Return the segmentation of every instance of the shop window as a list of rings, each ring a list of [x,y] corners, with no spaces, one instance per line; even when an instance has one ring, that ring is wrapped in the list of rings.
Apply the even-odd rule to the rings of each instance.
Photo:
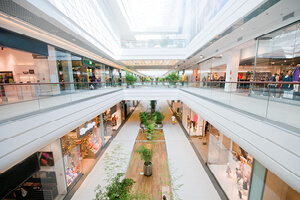
[[[277,200],[299,200],[300,198],[300,193],[299,193],[283,181],[277,176],[273,173],[269,171],[267,171],[263,196],[262,200],[270,200],[268,199]]]
[[[247,152],[216,129],[210,127],[209,141],[208,160],[209,166],[211,170],[214,174],[223,189],[227,195],[231,199],[248,199],[249,192],[248,194],[251,178],[253,157],[247,153]]]

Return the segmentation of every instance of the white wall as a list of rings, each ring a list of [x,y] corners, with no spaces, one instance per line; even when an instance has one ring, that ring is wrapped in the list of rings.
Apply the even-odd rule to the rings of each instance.
[[[56,109],[31,116],[20,120],[10,121],[6,123],[0,124],[0,172],[4,171],[50,143],[66,134],[75,128],[96,116],[102,113],[109,108],[118,103],[123,99],[123,91],[117,91],[119,92],[110,93],[99,97],[87,98],[87,100],[79,103],[72,103],[60,109]]]
[[[18,82],[20,75],[23,80],[27,80],[29,75],[25,75],[24,76],[23,71],[28,71],[29,69],[33,69],[35,74],[35,78],[30,80],[32,82],[38,82],[36,81],[45,82],[49,82],[49,78],[48,63],[47,59],[33,59],[32,54],[30,53],[25,52],[8,48],[4,48],[3,50],[0,50],[0,71],[13,71],[14,79],[15,82]]]
[[[53,152],[54,164],[54,166],[41,166],[41,171],[51,171],[56,173],[57,185],[59,195],[60,194],[66,194],[67,190],[66,184],[66,180],[64,166],[62,154],[62,151],[61,142],[59,138],[57,139],[41,149],[38,151],[45,152]]]
[[[250,116],[245,115],[238,112],[205,100],[180,90],[179,95],[180,100],[187,105],[204,119],[210,123],[226,136],[231,139],[244,149],[268,169],[279,177],[297,191],[300,192],[300,167],[299,169],[300,161],[300,136],[291,133],[286,130]]]

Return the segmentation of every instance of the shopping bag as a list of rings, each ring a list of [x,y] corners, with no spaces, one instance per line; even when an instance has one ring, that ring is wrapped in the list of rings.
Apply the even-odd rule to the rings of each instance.
[[[23,197],[25,197],[27,194],[28,193],[25,189],[21,188],[21,192]]]

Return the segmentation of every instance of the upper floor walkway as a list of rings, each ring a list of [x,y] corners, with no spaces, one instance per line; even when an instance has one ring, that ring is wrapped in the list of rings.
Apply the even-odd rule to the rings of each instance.
[[[244,113],[261,119],[296,132],[300,129],[300,124],[298,119],[300,108],[300,92],[298,92],[299,84],[291,83],[281,83],[280,86],[270,87],[273,82],[217,82],[187,83],[180,83],[176,86],[163,82],[146,82],[136,83],[128,88],[125,83],[117,83],[113,84],[103,83],[51,83],[7,84],[0,84],[1,89],[0,110],[0,123],[4,123],[9,121],[56,108],[88,99],[105,95],[110,93],[119,92],[123,95],[123,100],[179,100],[179,91],[183,91],[216,103],[221,104]]]
[[[224,82],[180,83],[176,86],[154,82],[152,83],[136,83],[134,88],[127,88],[125,84],[111,86],[106,84],[79,83],[35,84],[21,84],[2,85],[2,87],[15,87],[15,93],[9,92],[14,90],[5,88],[6,93],[2,98],[3,102],[0,108],[1,117],[0,130],[0,143],[1,149],[0,153],[1,171],[6,169],[56,139],[61,137],[71,130],[96,116],[112,106],[123,100],[179,100],[183,102],[207,121],[228,137],[233,140],[267,168],[276,174],[295,189],[300,191],[300,169],[296,166],[300,165],[300,125],[298,121],[300,105],[296,90],[287,89],[283,90],[284,86],[272,88],[268,82]],[[26,90],[22,88],[23,100],[18,87],[27,87],[31,88]],[[285,83],[292,87],[297,90],[297,85],[293,83]]]

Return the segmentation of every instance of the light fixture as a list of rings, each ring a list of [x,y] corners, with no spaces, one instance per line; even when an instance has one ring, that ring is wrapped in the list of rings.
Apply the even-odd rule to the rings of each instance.
[[[199,56],[201,60],[202,59],[205,57],[202,55]]]

